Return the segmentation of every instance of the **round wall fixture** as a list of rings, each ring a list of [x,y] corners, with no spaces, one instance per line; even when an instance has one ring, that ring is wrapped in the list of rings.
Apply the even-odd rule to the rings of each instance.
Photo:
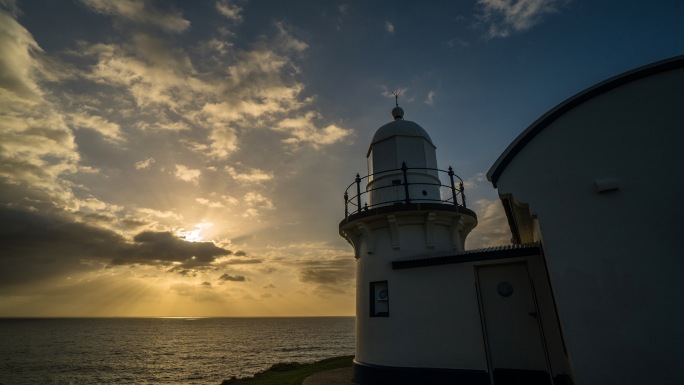
[[[383,301],[389,300],[388,299],[388,291],[385,289],[381,290],[380,290],[378,294],[378,300]]]
[[[510,283],[506,281],[501,281],[497,286],[497,291],[500,295],[504,297],[508,297],[512,295],[514,291],[513,287]]]

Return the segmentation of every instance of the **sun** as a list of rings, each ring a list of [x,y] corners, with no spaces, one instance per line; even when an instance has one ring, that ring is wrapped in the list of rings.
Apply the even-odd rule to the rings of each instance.
[[[201,235],[202,231],[213,226],[213,223],[209,222],[201,222],[201,223],[194,225],[194,229],[190,230],[186,230],[185,228],[181,228],[176,231],[176,235],[181,238],[189,242],[203,242],[204,240],[203,236]]]

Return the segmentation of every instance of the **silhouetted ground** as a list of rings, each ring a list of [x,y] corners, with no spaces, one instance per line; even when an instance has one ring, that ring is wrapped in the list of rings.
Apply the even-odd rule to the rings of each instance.
[[[353,384],[351,380],[351,371],[353,356],[345,356],[331,358],[308,364],[294,363],[282,363],[276,364],[267,370],[248,378],[233,378],[223,381],[220,385],[302,385],[305,379],[310,376],[317,375],[311,379],[307,379],[307,385],[316,385],[320,384],[333,385],[341,384],[339,385]],[[347,372],[334,370],[334,369],[349,368]],[[347,377],[347,382],[333,382],[344,378]]]

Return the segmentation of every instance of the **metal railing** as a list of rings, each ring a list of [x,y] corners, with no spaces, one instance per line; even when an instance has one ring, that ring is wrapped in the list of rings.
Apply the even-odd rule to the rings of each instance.
[[[457,175],[453,171],[451,166],[446,170],[431,168],[411,168],[407,167],[406,163],[402,161],[402,168],[387,170],[362,177],[357,173],[355,181],[350,184],[345,191],[344,195],[345,207],[345,220],[351,215],[372,209],[379,206],[385,206],[395,204],[407,204],[419,202],[426,202],[442,204],[448,204],[461,207],[466,208],[466,198],[464,192],[463,180]],[[369,183],[380,176],[391,174],[398,174],[400,171],[403,177],[401,184],[384,185],[369,189],[367,186],[365,191],[361,192],[361,182],[365,180]],[[370,193],[390,188],[396,188],[403,185],[403,199],[383,200],[381,202],[369,204]],[[423,197],[411,199],[409,186],[418,185],[439,187],[439,199]],[[410,170],[431,171],[436,171],[438,182],[432,183],[417,181],[409,181]],[[441,177],[446,174],[449,179],[448,185],[443,183]],[[355,186],[355,195],[350,195],[350,190]],[[458,178],[458,186],[454,183],[454,178]],[[420,177],[424,177],[427,173],[420,173]],[[461,203],[457,202],[460,196]]]

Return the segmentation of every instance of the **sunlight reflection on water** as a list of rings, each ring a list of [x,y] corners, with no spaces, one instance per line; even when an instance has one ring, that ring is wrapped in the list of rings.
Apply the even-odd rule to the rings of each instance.
[[[218,318],[175,317],[171,318],[119,319],[0,319],[0,384],[95,384],[99,383],[140,384],[152,383],[195,384],[219,384],[230,376],[243,377],[264,370],[274,363],[288,361],[309,362],[329,357],[354,354],[354,319],[350,317],[312,318]]]

